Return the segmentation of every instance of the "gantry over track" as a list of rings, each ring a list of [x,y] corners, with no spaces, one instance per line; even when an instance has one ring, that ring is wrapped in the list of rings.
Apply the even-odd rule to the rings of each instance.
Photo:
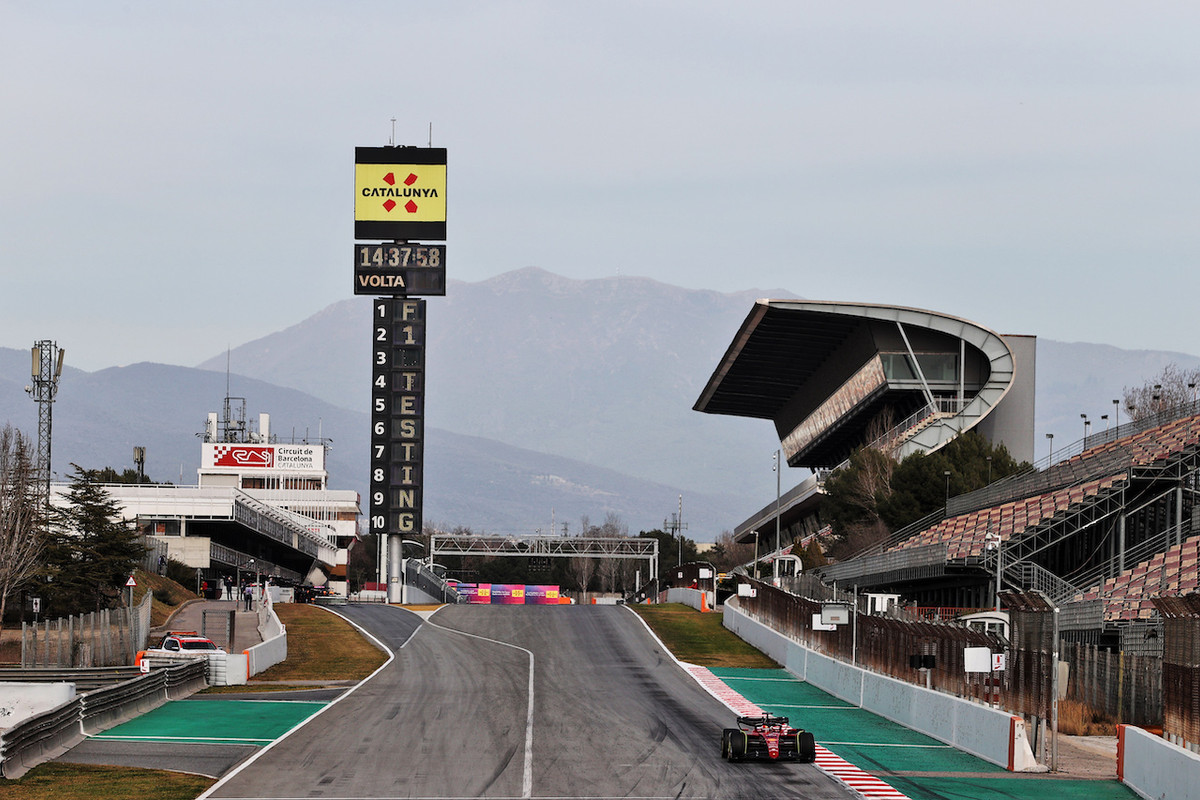
[[[655,539],[625,538],[530,536],[523,537],[450,534],[439,534],[431,537],[430,554],[434,557],[441,555],[466,556],[474,555],[489,556],[546,557],[575,558],[581,557],[643,559],[649,560],[651,580],[657,579],[659,542]]]

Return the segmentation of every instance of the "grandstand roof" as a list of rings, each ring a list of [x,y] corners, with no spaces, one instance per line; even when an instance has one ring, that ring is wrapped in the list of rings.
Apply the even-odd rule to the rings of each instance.
[[[895,455],[934,450],[980,422],[1010,392],[1016,368],[1012,350],[1000,335],[967,320],[931,311],[894,306],[815,301],[759,300],[752,308],[693,408],[701,412],[771,419],[775,423],[790,466],[831,467],[841,463],[855,447],[871,443],[882,428]],[[1028,438],[1032,441],[1032,399],[1030,395]],[[1022,453],[1027,448],[1010,446],[1010,452]]]

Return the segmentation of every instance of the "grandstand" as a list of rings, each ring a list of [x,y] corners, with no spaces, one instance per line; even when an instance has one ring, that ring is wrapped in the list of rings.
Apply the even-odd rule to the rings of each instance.
[[[921,606],[983,607],[991,604],[996,590],[995,575],[999,567],[1003,589],[1038,590],[1064,609],[1065,628],[1078,640],[1113,642],[1123,623],[1156,619],[1151,598],[1197,590],[1200,537],[1193,536],[1197,469],[1200,465],[1200,405],[1188,403],[1087,438],[1068,449],[1060,462],[1046,462],[973,493],[950,499],[945,510],[896,532],[887,542],[853,559],[820,569],[823,579],[896,592]]]
[[[816,571],[825,582],[900,595],[906,604],[973,610],[993,606],[998,590],[1038,591],[1060,607],[1065,638],[1113,645],[1130,624],[1156,624],[1152,598],[1197,591],[1200,574],[1200,537],[1194,521],[1200,446],[1200,405],[1193,401],[1084,438],[1024,471],[947,501],[945,508],[899,531],[866,553]],[[739,541],[751,541],[781,522],[784,545],[820,529],[821,475],[838,466],[856,447],[875,446],[899,459],[916,452],[932,452],[967,430],[977,430],[994,444],[1002,443],[1018,461],[1032,462],[1035,342],[1031,337],[1001,336],[966,320],[917,309],[857,304],[762,300],[755,304],[694,406],[697,411],[772,419],[789,465],[811,467],[818,474],[748,517],[734,532]]]

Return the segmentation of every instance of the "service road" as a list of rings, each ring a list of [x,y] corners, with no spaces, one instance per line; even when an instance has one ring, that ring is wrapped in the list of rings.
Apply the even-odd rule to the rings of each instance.
[[[206,796],[225,798],[524,798],[676,798],[843,798],[855,796],[811,764],[727,764],[719,759],[720,730],[733,724],[733,714],[682,671],[629,609],[615,606],[447,606],[422,624],[414,613],[388,606],[348,606],[343,613],[392,648],[396,657],[371,679],[227,777]]]

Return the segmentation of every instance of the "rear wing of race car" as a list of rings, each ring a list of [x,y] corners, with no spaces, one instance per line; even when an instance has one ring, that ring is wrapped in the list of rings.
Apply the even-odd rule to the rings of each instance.
[[[739,716],[737,719],[737,725],[752,728],[759,726],[764,726],[781,725],[786,727],[790,726],[789,717],[775,716],[767,714],[759,716]]]

